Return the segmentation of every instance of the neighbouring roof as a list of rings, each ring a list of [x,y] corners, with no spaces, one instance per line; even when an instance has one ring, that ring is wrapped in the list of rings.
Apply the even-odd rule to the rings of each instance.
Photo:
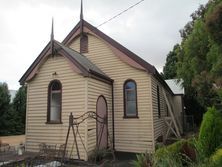
[[[53,40],[50,42],[53,42],[54,48],[57,53],[62,55],[69,59],[77,68],[79,68],[83,75],[88,77],[92,76],[92,75],[108,81],[112,83],[112,79],[111,79],[100,69],[88,59],[83,55],[82,55],[76,51],[63,45],[63,44],[55,40]],[[20,80],[19,79],[20,84],[24,84],[28,77],[39,63],[43,60],[45,56],[51,55],[50,49],[51,45],[51,43],[49,42],[47,45],[36,59],[25,73]]]
[[[185,94],[184,87],[182,85],[183,81],[182,80],[174,79],[167,79],[169,80],[165,80],[165,81],[169,86],[175,95],[176,94]]]

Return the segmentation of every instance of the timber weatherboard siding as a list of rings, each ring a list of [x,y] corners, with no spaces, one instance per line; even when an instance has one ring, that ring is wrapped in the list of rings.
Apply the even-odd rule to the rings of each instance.
[[[112,138],[112,92],[111,85],[108,84],[91,78],[89,78],[88,81],[88,111],[92,111],[96,112],[96,108],[98,97],[102,95],[105,97],[107,103],[107,107],[108,125],[108,129],[110,137],[111,140]],[[96,147],[96,133],[97,135],[96,128],[96,121],[93,119],[88,119],[87,122],[87,140],[88,150],[87,148],[89,155]]]
[[[140,69],[136,69],[120,59],[118,56],[116,56],[108,44],[101,39],[93,35],[88,34],[88,41],[89,45],[88,49],[88,53],[84,55],[105,73],[109,77],[114,80],[113,87],[114,85],[114,116],[115,124],[114,122],[115,130],[115,151],[132,152],[138,152],[153,151],[154,147],[153,142],[153,128],[152,121],[153,123],[152,112],[152,95],[150,91],[151,89],[151,75],[144,71]],[[123,118],[124,114],[123,89],[123,83],[128,79],[132,79],[136,81],[137,87],[137,92],[138,118]],[[68,46],[75,50],[79,51],[79,38],[75,38],[75,40]]]
[[[164,121],[164,117],[168,116],[167,115],[167,108],[163,93],[163,91],[164,87],[157,80],[157,79],[152,76],[152,97],[153,115],[154,133],[154,139],[155,141],[158,137],[162,136],[164,137],[166,133],[167,129],[166,125]],[[158,111],[158,107],[157,90],[157,84],[159,87],[160,105],[160,111],[161,115],[159,119]],[[173,96],[167,91],[165,91],[168,97],[169,97]]]
[[[69,114],[72,112],[74,116],[79,116],[85,112],[85,100],[86,96],[85,93],[86,79],[72,70],[67,59],[61,56],[57,56],[53,57],[49,57],[42,65],[39,70],[37,75],[29,82],[27,83],[28,87],[27,100],[26,130],[26,150],[39,152],[39,144],[43,142],[47,144],[64,144],[66,137],[68,128],[69,120]],[[46,124],[47,118],[47,110],[48,86],[50,82],[55,79],[60,81],[62,85],[62,119],[61,117],[62,124]],[[86,159],[86,155],[83,147],[79,138],[77,138],[79,145],[81,159]],[[86,138],[85,133],[85,123],[82,123],[79,129],[81,136],[84,140]],[[73,144],[73,136],[71,132],[70,134],[68,146],[68,150],[70,151]],[[73,152],[75,158],[76,153],[74,147]],[[55,72],[58,74],[54,76],[52,74]]]

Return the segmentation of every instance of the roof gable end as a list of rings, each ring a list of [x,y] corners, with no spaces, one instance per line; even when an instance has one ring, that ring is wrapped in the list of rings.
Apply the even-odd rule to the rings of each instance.
[[[59,54],[63,56],[71,62],[74,66],[78,68],[82,75],[85,76],[91,77],[93,76],[104,80],[105,81],[112,82],[112,80],[95,65],[91,62],[83,55],[65,46],[57,41],[53,40],[54,48],[55,49],[57,54]],[[51,48],[50,41],[32,64],[21,78],[20,81],[19,79],[20,84],[24,84],[27,81],[31,80],[36,74],[39,68],[46,58],[51,55]]]
[[[105,34],[101,31],[86,21],[82,19],[78,22],[78,23],[65,38],[62,43],[66,46],[70,44],[75,38],[75,37],[79,35],[80,31],[80,25],[82,25],[84,26],[101,38],[117,49],[124,53],[126,55],[144,68],[146,69],[146,71],[150,73],[162,83],[165,88],[172,94],[174,93],[172,91],[163,79],[159,73],[154,66],[153,66],[135,54],[113,39]]]
[[[62,43],[67,46],[68,45],[69,45],[80,31],[79,31],[81,23],[82,24],[87,28],[98,36],[107,42],[115,48],[119,50],[129,57],[129,58],[133,60],[147,70],[147,72],[154,74],[156,72],[155,67],[150,64],[132,52],[116,41],[110,37],[105,34],[101,31],[95,27],[91,25],[91,24],[84,20],[80,20],[79,22],[73,29],[66,37],[63,41]]]

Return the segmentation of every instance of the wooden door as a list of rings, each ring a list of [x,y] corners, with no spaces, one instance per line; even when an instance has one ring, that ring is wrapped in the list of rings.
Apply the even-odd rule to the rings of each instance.
[[[107,128],[107,121],[103,122],[105,123],[97,122],[97,147],[98,149],[102,149],[107,148],[107,141],[108,137],[107,130],[108,126]],[[104,96],[99,96],[97,100],[97,102],[96,111],[98,116],[103,118],[103,120],[107,120],[107,104],[106,100]],[[98,119],[99,121],[102,119]]]

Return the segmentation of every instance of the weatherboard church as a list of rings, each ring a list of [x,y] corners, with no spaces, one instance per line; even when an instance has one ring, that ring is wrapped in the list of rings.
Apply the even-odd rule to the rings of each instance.
[[[156,68],[83,19],[82,8],[81,9],[80,20],[62,42],[58,42],[54,38],[52,26],[51,39],[39,55],[24,74],[19,81],[21,85],[27,85],[27,104],[26,127],[26,151],[38,152],[40,143],[63,145],[66,141],[70,112],[75,117],[79,117],[85,113],[90,112],[94,112],[101,117],[108,119],[102,131],[95,119],[90,118],[85,120],[79,125],[78,130],[79,134],[76,138],[76,145],[73,145],[73,136],[69,137],[67,148],[68,152],[72,150],[77,151],[73,147],[78,147],[80,159],[87,160],[90,155],[100,143],[100,148],[106,149],[110,148],[117,152],[140,153],[147,151],[154,151],[157,139],[162,138],[166,138],[172,133],[179,138],[182,131],[181,119],[182,106],[178,97],[169,87],[159,74]]]

